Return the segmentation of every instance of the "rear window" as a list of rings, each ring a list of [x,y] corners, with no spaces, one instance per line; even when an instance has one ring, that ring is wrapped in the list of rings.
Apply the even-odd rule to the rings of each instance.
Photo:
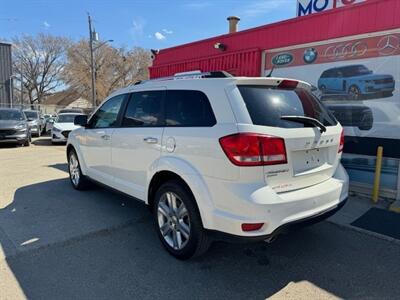
[[[280,119],[283,116],[296,116],[307,117],[316,119],[326,126],[334,126],[338,123],[335,118],[317,98],[307,91],[303,89],[279,89],[274,87],[264,86],[258,86],[240,85],[238,88],[243,98],[250,116],[254,125],[288,128],[302,128],[310,125]]]

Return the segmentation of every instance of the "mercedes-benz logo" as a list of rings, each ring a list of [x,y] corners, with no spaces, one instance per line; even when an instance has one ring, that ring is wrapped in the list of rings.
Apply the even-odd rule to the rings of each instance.
[[[378,50],[381,55],[391,55],[395,53],[396,51],[400,49],[400,40],[399,36],[393,35],[389,35],[384,37],[378,42],[377,47]]]

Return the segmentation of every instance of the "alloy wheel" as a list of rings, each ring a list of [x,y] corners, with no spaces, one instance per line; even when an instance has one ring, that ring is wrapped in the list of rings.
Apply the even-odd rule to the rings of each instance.
[[[71,180],[75,187],[79,185],[80,175],[79,163],[77,158],[75,154],[74,153],[70,155],[69,165],[69,169]]]
[[[351,98],[356,100],[359,99],[360,95],[360,91],[359,90],[356,86],[351,86],[353,87],[350,87],[349,93],[351,97]]]
[[[180,250],[184,248],[189,241],[191,229],[189,213],[184,203],[179,196],[172,192],[167,192],[162,195],[158,204],[157,211],[158,225],[162,236],[168,245],[175,250]]]

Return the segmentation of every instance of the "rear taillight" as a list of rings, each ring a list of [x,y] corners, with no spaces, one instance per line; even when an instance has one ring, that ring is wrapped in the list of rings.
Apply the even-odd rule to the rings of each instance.
[[[342,129],[340,140],[340,142],[338,152],[339,153],[343,152],[344,146],[344,130]]]
[[[240,133],[220,138],[220,143],[223,150],[232,163],[239,166],[257,166],[270,165],[283,164],[287,163],[286,149],[284,139],[277,137],[251,133]]]
[[[283,80],[279,83],[278,87],[284,89],[296,89],[298,85],[299,82],[294,80]]]

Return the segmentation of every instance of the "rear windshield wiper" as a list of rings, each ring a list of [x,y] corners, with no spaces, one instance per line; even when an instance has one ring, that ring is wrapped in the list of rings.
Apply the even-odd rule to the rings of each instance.
[[[281,119],[284,120],[300,123],[314,126],[315,127],[319,128],[321,133],[323,133],[327,131],[327,128],[318,120],[317,119],[303,116],[281,116]]]

